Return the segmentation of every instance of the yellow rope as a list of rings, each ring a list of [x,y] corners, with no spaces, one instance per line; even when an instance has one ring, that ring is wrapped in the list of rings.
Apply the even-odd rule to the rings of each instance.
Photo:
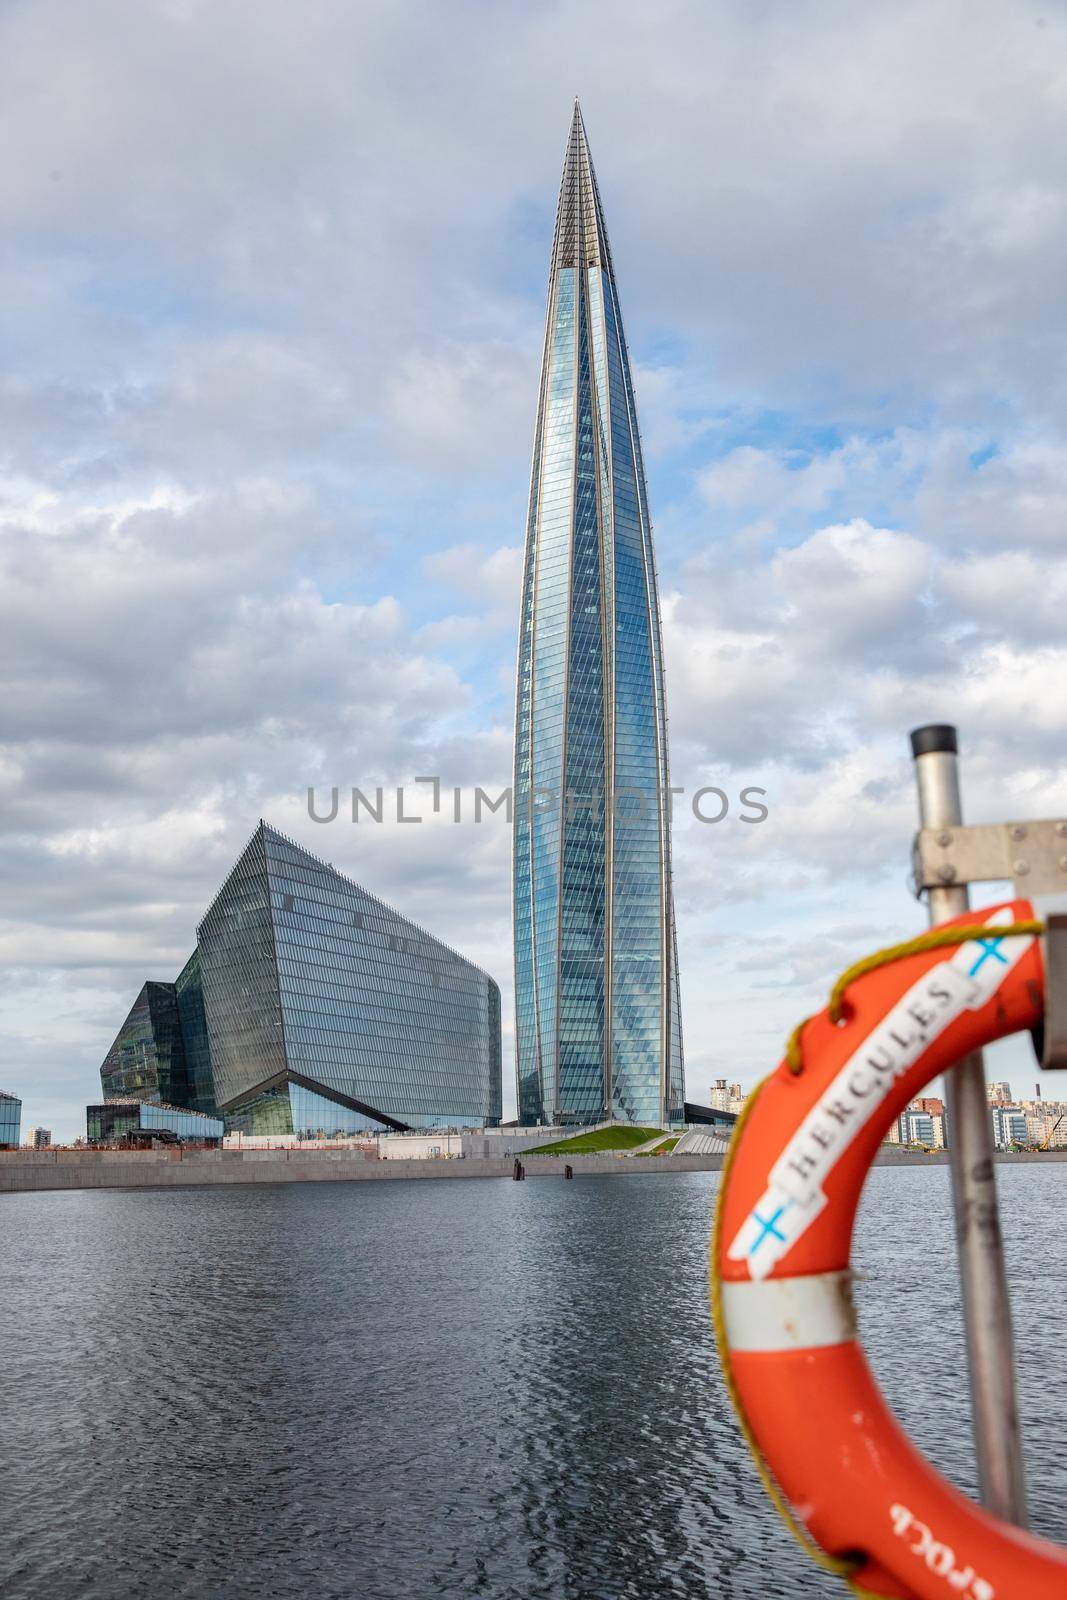
[[[843,1019],[845,989],[860,977],[887,964],[932,950],[961,945],[967,942],[1015,936],[1036,936],[1045,933],[1045,924],[1037,919],[1004,925],[976,924],[960,927],[937,928],[904,943],[875,952],[849,967],[836,981],[831,992],[828,1010],[830,1020],[836,1024]],[[813,1018],[809,1017],[797,1024],[786,1045],[785,1059],[790,1071],[795,1075],[801,1072],[803,1064],[800,1044],[802,1031]]]
[[[715,1207],[710,1252],[709,1275],[712,1325],[725,1383],[744,1440],[768,1498],[797,1542],[817,1566],[843,1579],[857,1600],[883,1600],[855,1582],[855,1574],[866,1562],[864,1556],[834,1557],[820,1546],[797,1519],[762,1452],[743,1407],[732,1364],[732,1355],[726,1334],[719,1260],[721,1255],[726,1190],[747,1121],[769,1079],[764,1079],[748,1096],[738,1116],[724,1160]],[[856,979],[885,965],[926,951],[957,946],[973,940],[1044,934],[1046,924],[1037,920],[1001,925],[980,924],[935,929],[910,941],[874,953],[848,968],[833,985],[828,1011],[833,1022],[842,1020],[845,989]],[[798,1074],[803,1067],[799,1038],[810,1017],[796,1027],[786,1047],[786,1061],[790,1071]]]

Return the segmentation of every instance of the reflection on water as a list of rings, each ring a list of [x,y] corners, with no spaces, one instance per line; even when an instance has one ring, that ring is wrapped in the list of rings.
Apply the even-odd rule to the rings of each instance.
[[[508,1600],[654,1600],[660,1597],[828,1597],[844,1590],[808,1565],[769,1511],[731,1420],[712,1351],[706,1296],[706,1246],[716,1175],[651,1175],[556,1182],[435,1182],[3,1196],[0,1205],[5,1294],[0,1319],[6,1369],[0,1588],[6,1597],[314,1596],[385,1600],[441,1594]],[[904,1422],[962,1487],[972,1490],[946,1168],[874,1172],[857,1236],[863,1330],[877,1370]],[[1000,1169],[1015,1289],[1034,1522],[1041,1532],[1067,1540],[1067,1454],[1058,1445],[1065,1404],[1059,1323],[1066,1271],[1058,1248],[1067,1166]]]

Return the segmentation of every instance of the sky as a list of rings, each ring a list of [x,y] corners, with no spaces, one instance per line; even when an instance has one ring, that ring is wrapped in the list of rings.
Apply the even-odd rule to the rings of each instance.
[[[0,1087],[23,1096],[23,1120],[72,1139],[99,1090],[98,1065],[145,977],[172,980],[194,945],[197,920],[261,816],[490,970],[504,990],[505,1108],[514,1106],[508,827],[432,817],[416,826],[311,820],[307,789],[411,785],[418,774],[497,791],[510,777],[519,572],[555,201],[574,94],[580,95],[613,248],[643,430],[663,606],[673,783],[723,788],[732,808],[715,826],[676,809],[676,888],[688,1095],[703,1100],[714,1077],[754,1084],[850,961],[925,925],[907,884],[915,805],[907,732],[928,720],[959,724],[968,820],[1056,815],[1067,792],[1067,403],[1061,280],[1067,245],[1067,13],[1062,3],[936,0],[874,8],[822,0],[680,0],[596,3],[215,0],[15,0],[0,11],[0,564]],[[1035,1068],[1021,1040],[991,1053],[990,1073],[1032,1092]],[[767,820],[746,825],[737,798],[746,785],[766,789]]]

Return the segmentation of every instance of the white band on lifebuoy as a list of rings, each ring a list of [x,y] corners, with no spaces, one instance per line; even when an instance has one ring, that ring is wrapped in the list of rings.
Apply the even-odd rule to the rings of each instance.
[[[855,1339],[857,1331],[850,1270],[785,1278],[743,1281],[724,1281],[721,1286],[723,1315],[728,1344],[734,1352],[781,1352],[843,1344]]]

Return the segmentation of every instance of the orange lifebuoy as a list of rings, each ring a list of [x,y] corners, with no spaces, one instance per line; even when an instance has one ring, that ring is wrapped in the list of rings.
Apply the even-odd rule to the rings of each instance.
[[[892,1121],[927,1082],[991,1041],[1040,1024],[1044,1008],[1044,962],[1037,934],[1003,934],[1035,917],[1029,902],[1017,901],[965,915],[949,926],[975,931],[974,941],[913,954],[860,976],[848,986],[845,1016],[836,1026],[826,1011],[811,1019],[803,1033],[803,1069],[796,1073],[785,1061],[760,1089],[737,1132],[721,1184],[712,1254],[713,1305],[721,1354],[746,1432],[761,1452],[799,1525],[861,1593],[912,1600],[1063,1600],[1067,1592],[1067,1550],[1001,1521],[962,1495],[934,1469],[897,1424],[865,1360],[857,1334],[851,1294],[850,1247],[856,1209],[868,1170]]]

